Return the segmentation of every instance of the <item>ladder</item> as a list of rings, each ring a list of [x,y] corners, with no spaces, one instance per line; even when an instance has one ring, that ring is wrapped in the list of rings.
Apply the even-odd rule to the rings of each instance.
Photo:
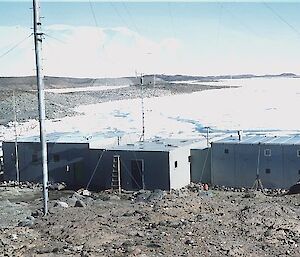
[[[118,190],[118,193],[121,194],[121,182],[120,165],[120,157],[119,155],[115,155],[113,156],[112,173],[112,177],[111,186],[112,190]]]

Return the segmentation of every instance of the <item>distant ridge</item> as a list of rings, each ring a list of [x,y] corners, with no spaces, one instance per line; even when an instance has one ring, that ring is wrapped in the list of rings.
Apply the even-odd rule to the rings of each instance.
[[[156,75],[156,76],[161,79],[169,82],[174,81],[196,80],[205,81],[211,80],[230,79],[238,79],[257,78],[273,78],[284,77],[295,78],[299,78],[300,76],[293,73],[281,73],[283,74],[279,74],[271,75],[273,74],[259,75],[250,74],[232,75],[226,75],[206,76],[200,76],[180,75],[164,75],[166,74]]]
[[[65,77],[45,76],[45,88],[61,88],[78,87],[101,86],[108,85],[112,86],[127,85],[135,85],[138,80],[134,77],[106,78],[77,78]],[[281,73],[283,74],[271,75],[256,75],[252,74],[230,75],[202,76],[180,75],[175,75],[155,74],[156,80],[160,83],[171,83],[174,81],[180,81],[197,80],[201,82],[214,81],[222,79],[237,79],[260,78],[277,78],[281,77],[292,78],[299,78],[300,76],[293,73]],[[25,76],[21,77],[0,77],[0,90],[9,90],[13,89],[20,90],[27,90],[36,89],[36,78],[33,76]],[[145,77],[151,77],[154,75],[145,75]]]

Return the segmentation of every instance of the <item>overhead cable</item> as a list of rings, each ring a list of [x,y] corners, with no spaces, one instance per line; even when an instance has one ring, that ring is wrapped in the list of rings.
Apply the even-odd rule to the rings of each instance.
[[[25,41],[33,35],[33,33],[32,33],[26,37],[22,40],[13,46],[1,55],[0,54],[0,58],[4,57],[5,56],[15,49],[19,46]]]
[[[300,36],[300,31],[298,30],[286,20],[276,11],[271,6],[265,2],[263,2],[264,6],[266,6],[277,18],[285,24],[299,36]]]

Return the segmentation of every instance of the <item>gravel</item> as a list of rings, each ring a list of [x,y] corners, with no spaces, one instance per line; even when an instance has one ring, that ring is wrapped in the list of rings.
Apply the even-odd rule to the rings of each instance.
[[[0,255],[15,256],[141,256],[147,257],[156,256],[300,256],[300,195],[269,196],[261,192],[254,192],[254,197],[244,197],[248,192],[240,192],[220,190],[213,190],[203,191],[202,186],[193,184],[188,187],[170,192],[157,191],[123,192],[120,196],[109,191],[103,192],[93,192],[87,197],[75,192],[68,192],[50,201],[50,212],[48,216],[34,215],[36,219],[23,218],[34,222],[30,226],[20,227],[16,225],[0,229]],[[59,201],[69,204],[67,208],[58,208],[53,205]],[[77,201],[81,201],[86,208],[73,207]],[[26,203],[31,208],[39,208],[31,202]],[[143,194],[145,201],[137,201]],[[16,207],[5,206],[12,210]],[[117,201],[114,196],[119,196]]]

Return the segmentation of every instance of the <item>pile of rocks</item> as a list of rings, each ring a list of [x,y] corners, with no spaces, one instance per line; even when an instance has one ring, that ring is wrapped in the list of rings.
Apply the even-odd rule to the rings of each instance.
[[[41,187],[41,184],[32,182],[24,181],[26,182],[10,181],[2,181],[4,182],[0,182],[0,187],[15,187],[26,188],[33,189]]]

